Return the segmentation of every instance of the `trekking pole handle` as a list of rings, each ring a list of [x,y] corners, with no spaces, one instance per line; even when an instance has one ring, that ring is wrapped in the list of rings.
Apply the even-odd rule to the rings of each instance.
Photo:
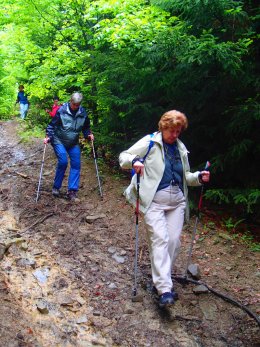
[[[209,171],[209,169],[211,165],[209,161],[207,161],[204,169],[205,171]]]
[[[207,161],[205,165],[205,167],[203,171],[209,171],[210,165],[211,165],[209,161]],[[199,175],[199,176],[201,180],[201,171]],[[204,182],[201,183],[204,184]]]

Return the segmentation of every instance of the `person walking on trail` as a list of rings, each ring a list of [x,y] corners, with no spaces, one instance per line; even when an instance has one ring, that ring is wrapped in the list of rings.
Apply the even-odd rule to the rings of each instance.
[[[54,96],[53,101],[52,109],[51,111],[48,109],[44,110],[53,118],[55,116],[58,110],[62,105],[63,104],[59,104],[59,98],[58,96]]]
[[[49,141],[53,147],[53,148],[58,161],[57,163],[56,172],[53,185],[52,194],[57,198],[60,194],[60,190],[68,163],[68,156],[70,159],[70,169],[68,181],[68,187],[67,196],[69,200],[75,200],[79,187],[81,165],[79,139],[80,132],[82,132],[85,138],[94,141],[94,136],[90,130],[90,121],[85,110],[81,105],[83,94],[76,92],[71,95],[70,101],[61,106],[49,124],[46,129],[46,135],[44,142],[46,145]]]
[[[144,215],[144,220],[146,225],[150,255],[153,284],[159,295],[159,306],[163,307],[174,304],[177,294],[174,290],[171,275],[171,271],[180,247],[180,237],[183,226],[185,213],[188,220],[187,190],[187,186],[198,186],[210,180],[210,173],[207,171],[190,172],[190,168],[188,160],[188,151],[185,146],[178,138],[181,133],[187,128],[188,124],[186,116],[182,113],[173,109],[163,114],[158,124],[160,130],[152,134],[145,136],[128,149],[122,152],[119,157],[120,166],[124,169],[128,169],[133,168],[135,174],[132,179],[124,194],[129,202],[135,205],[136,201],[137,187],[136,189],[137,174],[140,174],[140,188],[139,192],[140,206],[140,210]]]
[[[17,95],[16,105],[18,102],[20,105],[20,118],[24,120],[26,117],[28,112],[29,106],[29,102],[27,96],[24,91],[24,87],[23,85],[19,85],[19,91]]]

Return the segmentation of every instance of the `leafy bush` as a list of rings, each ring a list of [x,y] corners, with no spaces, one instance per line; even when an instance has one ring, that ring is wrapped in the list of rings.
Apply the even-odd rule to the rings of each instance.
[[[245,215],[257,213],[259,211],[260,201],[260,190],[256,188],[257,189],[247,189],[243,190],[233,189],[234,190],[215,189],[207,190],[205,193],[205,198],[210,200],[218,204],[225,204],[236,205],[242,207],[242,210]]]

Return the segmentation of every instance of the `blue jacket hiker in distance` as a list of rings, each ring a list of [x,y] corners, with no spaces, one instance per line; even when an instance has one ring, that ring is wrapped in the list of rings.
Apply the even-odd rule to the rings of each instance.
[[[27,115],[29,107],[29,102],[27,97],[24,91],[24,87],[23,85],[19,85],[19,91],[17,95],[17,98],[16,103],[19,103],[20,105],[20,115],[21,119],[25,119]]]
[[[66,169],[68,164],[68,155],[70,159],[70,169],[68,181],[68,188],[67,197],[71,200],[75,200],[79,187],[81,165],[79,139],[80,132],[82,132],[85,139],[88,139],[94,142],[94,137],[90,130],[90,121],[85,110],[81,105],[83,97],[81,93],[76,92],[71,95],[71,100],[61,106],[46,129],[46,138],[43,140],[46,145],[49,141],[53,147],[56,156],[58,160],[52,192],[53,195],[57,197],[59,196]]]

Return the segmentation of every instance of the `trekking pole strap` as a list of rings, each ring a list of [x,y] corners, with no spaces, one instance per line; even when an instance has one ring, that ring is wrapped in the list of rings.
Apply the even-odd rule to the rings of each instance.
[[[154,136],[153,132],[151,135],[150,133],[150,140],[148,148],[146,153],[143,158],[142,158],[138,156],[137,157],[133,159],[132,163],[132,167],[133,166],[136,161],[138,161],[142,163],[143,165],[145,161],[145,160],[154,144],[154,141],[152,139]],[[131,172],[131,176],[133,177],[135,173],[135,170],[132,168]],[[140,183],[140,179],[139,177],[139,181]]]

